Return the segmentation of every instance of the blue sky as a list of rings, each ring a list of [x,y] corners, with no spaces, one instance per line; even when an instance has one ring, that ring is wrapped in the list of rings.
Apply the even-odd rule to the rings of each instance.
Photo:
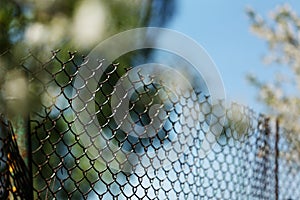
[[[262,64],[261,59],[267,52],[267,48],[265,42],[251,33],[249,27],[250,23],[248,18],[245,13],[245,7],[250,6],[259,13],[266,17],[270,11],[275,9],[278,4],[283,4],[287,1],[259,1],[259,0],[244,2],[246,1],[235,1],[233,2],[212,0],[208,1],[193,0],[182,1],[178,1],[178,8],[177,13],[171,22],[169,23],[168,28],[181,32],[189,36],[198,42],[203,47],[204,47],[216,64],[222,76],[228,100],[238,102],[249,106],[258,112],[264,112],[263,108],[256,100],[256,96],[258,91],[247,82],[245,77],[248,72],[256,75],[262,80],[269,80],[272,76],[272,69]],[[296,0],[292,0],[287,2],[300,14],[300,2]]]

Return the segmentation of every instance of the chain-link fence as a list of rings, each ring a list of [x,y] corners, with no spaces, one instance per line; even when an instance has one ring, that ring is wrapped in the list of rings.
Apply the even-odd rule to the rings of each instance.
[[[30,105],[30,125],[27,137],[30,144],[27,166],[21,158],[22,153],[17,148],[16,137],[9,122],[1,116],[0,136],[1,154],[0,165],[1,172],[0,193],[1,199],[9,198],[22,199],[36,199],[296,199],[300,198],[298,187],[300,183],[300,165],[297,140],[298,136],[283,129],[263,115],[258,115],[250,109],[236,104],[225,106],[221,100],[216,106],[205,93],[178,90],[176,95],[162,84],[153,81],[153,77],[141,77],[137,71],[138,80],[128,75],[129,68],[120,64],[111,64],[103,73],[95,90],[82,92],[89,80],[93,78],[93,69],[82,78],[77,72],[82,68],[87,68],[88,59],[76,57],[72,52],[67,58],[53,51],[53,57],[47,62],[42,62],[32,55],[23,60],[22,68],[27,74]],[[129,110],[119,118],[117,108],[122,107],[127,95],[131,96],[125,105]],[[120,81],[128,86],[128,91],[118,88]],[[102,70],[100,60],[98,70]],[[222,108],[225,112],[216,111]],[[93,98],[87,98],[90,93]],[[76,84],[75,78],[80,79]],[[136,132],[142,132],[139,136]]]
[[[0,176],[1,174],[0,183],[0,195],[1,199],[7,199],[9,196],[15,199],[21,198],[22,199],[29,199],[32,195],[30,184],[31,185],[30,173],[22,158],[17,145],[16,140],[16,136],[13,131],[11,123],[1,115],[0,118],[0,133],[1,131],[0,140],[1,149],[0,154]]]

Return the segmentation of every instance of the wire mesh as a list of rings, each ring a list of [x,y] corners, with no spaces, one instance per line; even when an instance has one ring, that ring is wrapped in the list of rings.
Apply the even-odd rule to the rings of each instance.
[[[279,136],[280,134],[278,147],[279,155],[278,165],[279,195],[279,199],[298,199],[300,195],[299,188],[299,184],[300,176],[299,172],[300,168],[299,162],[300,162],[299,136],[292,132],[284,128],[280,127],[279,130]]]
[[[57,50],[48,62],[42,62],[32,55],[23,60],[22,66],[29,73],[29,87],[32,110],[30,118],[31,139],[32,177],[34,199],[278,199],[299,199],[298,186],[300,182],[299,154],[290,138],[297,137],[284,129],[280,129],[280,139],[275,138],[277,133],[269,119],[265,116],[257,114],[248,108],[234,103],[227,107],[221,100],[218,105],[227,111],[222,116],[212,111],[214,106],[208,96],[202,92],[178,91],[181,95],[177,98],[159,83],[155,83],[151,77],[135,82],[131,80],[127,72],[131,69],[119,64],[112,64],[103,74],[95,91],[89,91],[94,97],[90,102],[82,101],[78,91],[82,90],[86,85],[86,81],[93,78],[93,71],[81,78],[81,85],[74,84],[80,68],[87,67],[88,59],[76,57],[75,53],[70,53],[68,58],[60,58]],[[27,168],[20,161],[12,129],[5,121],[1,134],[1,197],[8,197],[8,193],[14,194],[16,198],[27,199],[30,195],[24,186],[31,183],[27,171],[18,171],[22,178],[15,179],[9,166],[15,166],[14,161],[8,161],[12,152],[20,165],[19,170]],[[128,113],[134,121],[124,121],[124,125],[119,125],[115,117],[116,111],[112,109],[113,96],[119,80],[127,80],[133,92],[130,98]],[[210,142],[209,133],[214,133],[213,125],[222,126],[222,131],[208,153],[203,153],[203,144],[206,139]],[[152,134],[139,136],[134,134],[136,124],[150,129]],[[80,115],[90,110],[91,103],[93,113],[87,113],[99,123],[97,127]],[[121,103],[129,91],[125,91],[115,98],[115,104]],[[152,121],[148,114],[155,111],[158,117],[158,122]],[[159,104],[164,112],[149,109],[154,104]],[[192,116],[195,108],[199,109],[200,116]],[[191,116],[185,116],[186,120],[182,120],[181,116],[190,112]],[[163,125],[156,127],[156,123],[161,124],[159,120],[164,121]],[[98,70],[101,70],[100,60]],[[219,123],[224,119],[224,123]]]
[[[1,147],[0,152],[0,176],[1,174],[0,183],[0,199],[6,199],[11,198],[16,199],[20,198],[23,199],[30,198],[32,194],[32,188],[30,187],[31,183],[30,174],[27,167],[20,154],[16,141],[16,136],[13,131],[11,123],[2,115],[0,117],[0,143]]]

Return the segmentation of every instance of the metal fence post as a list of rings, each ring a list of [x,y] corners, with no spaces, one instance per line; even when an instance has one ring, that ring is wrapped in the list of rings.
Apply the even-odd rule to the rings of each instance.
[[[275,199],[278,200],[279,198],[279,179],[278,175],[279,169],[279,151],[278,147],[279,139],[279,120],[277,117],[276,122],[275,139],[275,170],[274,168],[275,172]]]

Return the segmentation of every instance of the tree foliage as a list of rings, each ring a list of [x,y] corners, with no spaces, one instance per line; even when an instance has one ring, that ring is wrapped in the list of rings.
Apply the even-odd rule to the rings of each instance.
[[[129,29],[146,26],[164,26],[169,20],[175,12],[175,0],[168,0],[164,1],[156,0],[150,0],[140,1],[136,0],[122,1],[101,0],[49,1],[27,0],[22,1],[12,0],[1,0],[0,3],[0,102],[0,112],[14,114],[14,111],[19,112],[21,107],[26,107],[27,88],[21,87],[27,80],[26,75],[20,66],[20,60],[29,54],[34,55],[35,59],[26,59],[26,63],[21,62],[23,66],[33,72],[37,69],[52,56],[50,51],[58,49],[62,49],[65,53],[60,54],[61,60],[69,60],[69,54],[65,51],[77,51],[82,55],[87,55],[98,43],[112,35]],[[132,58],[122,59],[122,64],[127,67],[131,65]],[[12,103],[12,99],[18,103]],[[29,100],[36,102],[33,98]],[[60,79],[69,79],[63,77]]]
[[[119,32],[134,28],[148,26],[164,26],[173,14],[175,10],[175,0],[131,0],[127,1],[115,0],[75,0],[53,1],[26,0],[22,1],[14,0],[0,0],[0,113],[4,112],[11,116],[18,115],[20,109],[29,105],[38,111],[45,114],[47,103],[56,102],[59,96],[49,94],[49,88],[53,90],[68,93],[71,87],[65,86],[69,79],[68,75],[60,72],[60,76],[48,76],[59,71],[59,67],[66,67],[68,74],[74,74],[76,66],[69,66],[71,63],[56,63],[48,62],[51,66],[46,73],[41,73],[46,66],[42,65],[51,57],[50,50],[61,49],[65,51],[76,51],[86,56],[93,47],[106,38]],[[87,194],[90,190],[89,183],[83,181],[98,179],[97,170],[90,170],[88,174],[83,174],[91,168],[90,160],[82,155],[84,150],[76,139],[64,117],[72,117],[72,112],[65,112],[63,118],[59,112],[45,117],[31,123],[33,158],[34,188],[41,191],[43,198],[48,199],[53,195],[49,189],[58,190],[55,197],[64,199],[76,188],[71,180],[84,179],[72,197],[76,199],[82,198],[80,192]],[[39,71],[40,75],[36,81],[32,81],[27,89],[28,75],[24,68],[32,72]],[[129,67],[134,56],[130,56],[122,60],[122,66]],[[57,81],[56,88],[42,86],[44,82],[50,81]],[[110,181],[111,171],[106,171],[103,175],[103,181]],[[68,53],[62,53],[58,56],[63,61],[70,59]],[[34,59],[26,58],[21,67],[19,60],[23,57],[27,56],[29,52]],[[66,144],[72,145],[72,154],[65,155],[69,148]],[[94,165],[105,172],[104,166],[98,163]],[[47,165],[43,163],[51,153],[51,159]],[[27,93],[34,94],[35,98],[28,98]],[[79,157],[81,170],[73,166],[78,166]],[[112,194],[119,191],[111,189]],[[41,145],[43,139],[48,142]],[[65,190],[59,189],[63,184]],[[145,55],[151,53],[146,50]],[[125,177],[121,172],[121,179]],[[61,89],[60,84],[66,87]],[[18,120],[13,123],[18,125]],[[41,93],[41,87],[45,90]],[[71,179],[65,176],[70,175]],[[83,62],[78,59],[78,63]],[[48,185],[48,189],[44,189]]]
[[[276,68],[276,75],[267,81],[261,80],[253,75],[249,75],[248,79],[259,91],[258,99],[268,110],[272,114],[279,117],[282,125],[286,128],[294,132],[300,132],[300,71],[300,16],[287,4],[278,7],[269,13],[269,17],[265,19],[252,9],[248,8],[247,13],[251,21],[251,31],[254,33],[266,42],[268,47],[268,53],[264,58],[264,62],[274,68]]]

